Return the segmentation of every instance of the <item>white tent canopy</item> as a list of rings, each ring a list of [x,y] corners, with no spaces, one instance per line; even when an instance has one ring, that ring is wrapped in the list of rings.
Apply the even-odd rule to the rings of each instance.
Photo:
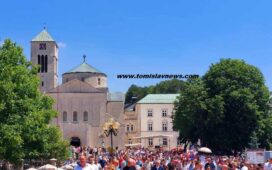
[[[125,147],[137,146],[141,146],[143,144],[139,143],[135,143],[133,144],[125,144]]]

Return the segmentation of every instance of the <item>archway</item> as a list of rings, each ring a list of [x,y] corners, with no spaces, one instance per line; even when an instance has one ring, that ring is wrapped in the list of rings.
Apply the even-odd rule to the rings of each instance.
[[[71,137],[70,145],[71,143],[71,145],[76,147],[81,146],[81,143],[80,138],[76,137]]]

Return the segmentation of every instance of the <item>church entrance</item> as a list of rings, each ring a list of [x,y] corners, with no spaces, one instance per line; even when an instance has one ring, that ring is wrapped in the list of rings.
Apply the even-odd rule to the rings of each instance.
[[[71,145],[77,147],[81,145],[81,143],[80,138],[76,137],[72,137],[70,143]]]

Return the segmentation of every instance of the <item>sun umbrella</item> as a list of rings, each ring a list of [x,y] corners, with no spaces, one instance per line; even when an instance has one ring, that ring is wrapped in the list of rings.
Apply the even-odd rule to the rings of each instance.
[[[65,166],[60,167],[65,170],[73,170],[74,169],[73,166],[69,165],[65,165]]]
[[[50,164],[46,164],[46,165],[39,167],[38,170],[57,170],[57,167]]]
[[[26,169],[29,170],[38,170],[34,168],[28,168],[30,169]]]
[[[206,147],[202,147],[198,149],[198,152],[207,153],[212,153],[211,149],[210,149]]]

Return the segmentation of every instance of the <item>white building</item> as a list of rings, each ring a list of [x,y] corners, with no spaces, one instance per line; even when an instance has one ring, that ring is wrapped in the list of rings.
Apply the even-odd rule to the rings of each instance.
[[[140,136],[135,138],[139,139],[143,147],[147,147],[151,149],[157,147],[163,147],[168,150],[177,147],[178,132],[173,131],[172,118],[174,103],[176,99],[179,94],[150,94],[137,102],[136,107],[136,111],[138,114],[138,122],[139,132]]]

